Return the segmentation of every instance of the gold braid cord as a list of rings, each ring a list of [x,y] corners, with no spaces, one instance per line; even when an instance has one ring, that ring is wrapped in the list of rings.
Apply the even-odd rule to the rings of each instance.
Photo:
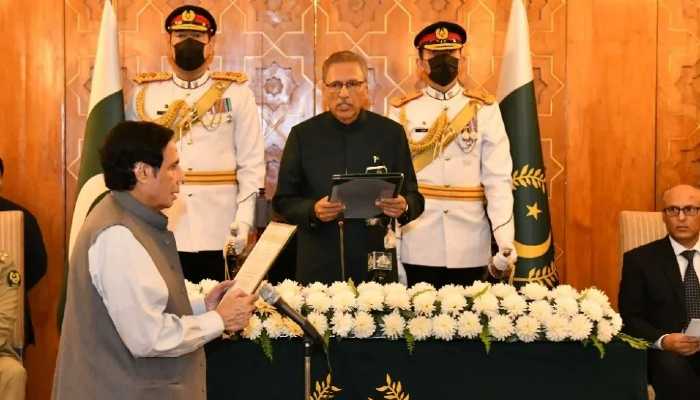
[[[140,119],[143,121],[153,122],[169,128],[173,128],[174,122],[187,111],[187,105],[185,101],[180,99],[174,101],[168,104],[167,111],[162,115],[155,119],[153,119],[145,112],[145,98],[147,85],[144,85],[137,94],[136,101],[136,111]]]

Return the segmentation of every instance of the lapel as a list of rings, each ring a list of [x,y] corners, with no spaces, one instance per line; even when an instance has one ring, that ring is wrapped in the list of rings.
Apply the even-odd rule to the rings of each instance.
[[[677,259],[672,247],[668,236],[660,241],[660,251],[656,253],[657,255],[657,265],[661,266],[664,274],[669,283],[669,284],[681,305],[685,305],[682,284],[682,279],[680,275],[680,271]]]

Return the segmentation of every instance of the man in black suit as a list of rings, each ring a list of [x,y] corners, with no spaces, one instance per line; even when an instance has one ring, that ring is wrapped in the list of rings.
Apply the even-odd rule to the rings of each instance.
[[[648,364],[649,378],[659,400],[700,400],[700,338],[683,334],[691,318],[700,318],[700,244],[698,240],[700,232],[700,189],[687,185],[679,185],[668,190],[663,197],[663,217],[669,236],[629,251],[624,255],[622,277],[619,294],[619,307],[624,323],[624,331],[631,335],[643,338],[652,343]]]

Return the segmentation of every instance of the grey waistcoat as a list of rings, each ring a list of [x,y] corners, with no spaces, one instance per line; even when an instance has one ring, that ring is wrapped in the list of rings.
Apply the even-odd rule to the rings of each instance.
[[[88,266],[88,250],[103,230],[115,225],[121,225],[127,228],[147,251],[166,284],[169,294],[165,312],[180,316],[193,314],[187,295],[174,237],[167,229],[167,220],[164,215],[146,207],[125,192],[111,192],[91,211],[77,238],[70,260],[67,295],[60,343],[53,385],[52,398],[56,400],[108,400],[113,399],[144,400],[150,399],[187,400],[206,400],[205,363],[204,352],[201,348],[184,356],[170,357],[135,358],[124,345],[99,294],[93,285]]]

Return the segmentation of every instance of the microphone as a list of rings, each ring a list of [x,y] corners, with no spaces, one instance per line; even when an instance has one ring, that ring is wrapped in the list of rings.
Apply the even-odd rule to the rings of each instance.
[[[325,343],[322,336],[308,320],[286,303],[276,291],[269,283],[266,283],[261,286],[259,293],[260,297],[267,303],[273,306],[283,315],[288,317],[300,326],[306,337],[314,343],[318,343],[325,347]]]

